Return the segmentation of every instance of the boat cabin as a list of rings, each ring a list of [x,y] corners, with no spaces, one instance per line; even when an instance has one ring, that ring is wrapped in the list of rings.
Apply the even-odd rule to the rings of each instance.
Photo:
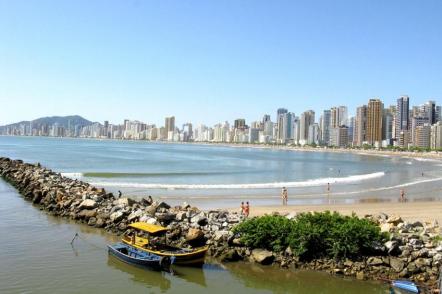
[[[129,229],[125,232],[122,239],[125,243],[133,245],[144,248],[149,247],[154,247],[167,244],[166,231],[167,233],[168,229],[164,227],[158,225],[150,224],[142,222],[137,222],[129,225]]]

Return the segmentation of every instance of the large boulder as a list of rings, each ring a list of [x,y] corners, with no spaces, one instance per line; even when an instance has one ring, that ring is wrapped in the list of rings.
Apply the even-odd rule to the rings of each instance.
[[[403,222],[403,221],[400,216],[390,216],[387,221],[387,223],[393,224],[393,225],[397,226],[398,224]]]
[[[392,269],[398,273],[401,272],[404,268],[405,267],[405,263],[402,259],[398,258],[390,258],[390,265]]]
[[[378,266],[383,264],[383,260],[381,258],[377,257],[369,257],[367,260],[367,265],[372,266]]]
[[[77,215],[77,217],[81,219],[85,219],[87,220],[92,217],[94,217],[98,214],[97,213],[96,209],[88,210],[90,209],[82,209]]]
[[[113,202],[114,205],[119,206],[125,207],[130,206],[132,206],[134,202],[134,200],[124,197],[126,198],[120,198],[114,201]]]
[[[132,222],[138,219],[143,215],[143,211],[138,209],[138,210],[133,211],[128,217],[128,219],[127,217],[128,222]]]
[[[186,235],[186,241],[188,242],[201,241],[203,238],[204,240],[204,233],[200,229],[190,228],[187,234]]]
[[[97,202],[91,199],[85,199],[87,200],[83,200],[80,204],[78,208],[81,209],[93,209],[97,207],[98,206]]]
[[[254,261],[264,265],[271,264],[273,261],[274,260],[274,256],[272,252],[267,250],[261,249],[254,249],[253,251],[252,249],[251,255]]]
[[[120,210],[115,212],[110,215],[110,221],[116,223],[120,221],[123,217],[124,215],[122,211]]]

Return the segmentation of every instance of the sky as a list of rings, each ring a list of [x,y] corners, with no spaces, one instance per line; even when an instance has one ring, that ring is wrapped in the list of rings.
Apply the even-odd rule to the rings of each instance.
[[[309,108],[319,112],[333,106],[348,105],[350,114],[355,114],[355,108],[375,97],[382,99],[386,105],[394,104],[399,95],[408,95],[413,106],[432,99],[440,105],[442,101],[442,1],[349,0],[317,1],[274,0],[172,1],[89,0],[85,1],[0,0],[0,125],[45,116],[78,114],[90,120],[120,123],[126,118],[163,125],[165,116],[175,115],[178,124],[186,122],[212,124],[246,117],[247,122],[261,119],[266,112],[274,119],[277,108],[284,107],[298,115]]]

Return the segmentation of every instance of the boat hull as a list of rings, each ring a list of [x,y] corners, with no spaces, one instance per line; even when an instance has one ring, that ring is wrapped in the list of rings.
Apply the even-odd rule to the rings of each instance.
[[[193,266],[200,266],[204,264],[205,256],[207,252],[208,248],[207,246],[199,248],[189,252],[183,252],[177,251],[177,252],[161,250],[156,250],[136,245],[130,245],[133,246],[139,250],[163,257],[167,257],[174,258],[174,265]],[[124,244],[128,244],[128,241],[123,240]]]
[[[112,245],[108,245],[108,251],[110,255],[114,256],[120,260],[126,263],[155,270],[169,270],[172,260],[169,258],[162,257],[151,253],[145,252],[131,246],[127,245],[123,243],[117,243]]]

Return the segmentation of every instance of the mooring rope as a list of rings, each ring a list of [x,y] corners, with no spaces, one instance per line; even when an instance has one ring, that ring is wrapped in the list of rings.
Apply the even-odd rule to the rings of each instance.
[[[74,242],[77,238],[80,239],[90,246],[91,246],[97,249],[104,250],[102,249],[107,250],[107,248],[100,246],[88,241],[88,240],[84,238],[77,233],[76,233],[70,243],[72,247],[74,246]]]

